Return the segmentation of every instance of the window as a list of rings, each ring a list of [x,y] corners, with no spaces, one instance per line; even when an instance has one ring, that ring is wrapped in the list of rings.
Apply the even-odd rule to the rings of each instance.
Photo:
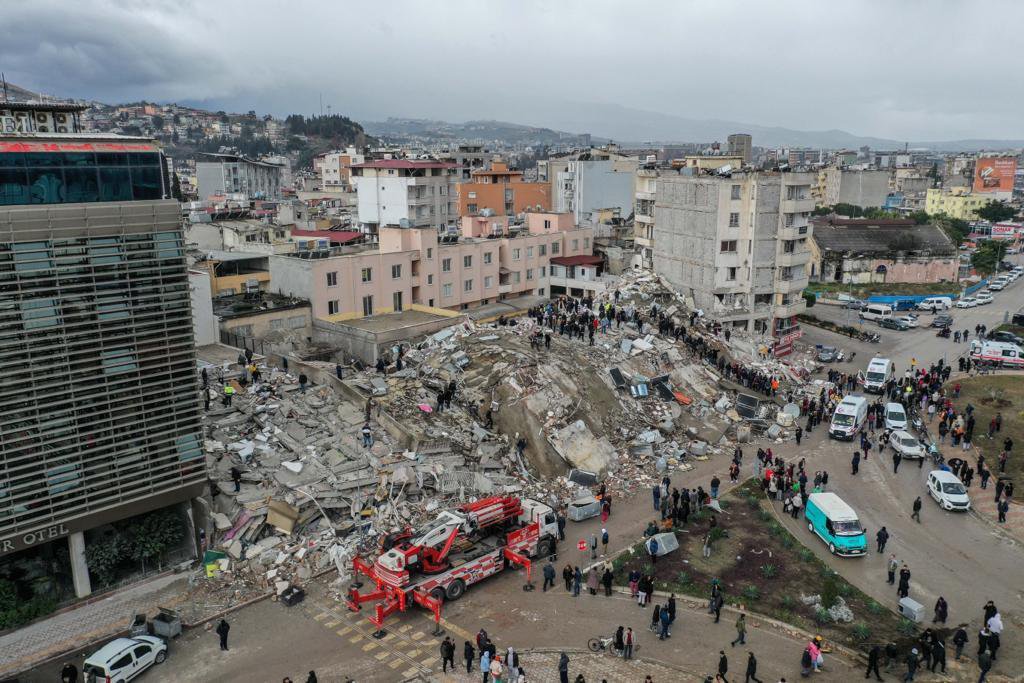
[[[451,272],[452,262],[451,258],[443,258],[442,261],[442,272]]]
[[[473,289],[473,281],[472,279],[468,279],[464,281],[464,291],[467,292],[471,292]]]
[[[493,276],[484,276],[484,289],[489,289],[493,287]]]
[[[532,246],[528,246],[527,249],[527,258],[529,259],[533,258],[534,253],[534,249]]]
[[[795,214],[791,213],[785,213],[785,227],[793,227],[795,220]]]
[[[573,239],[572,242],[572,249],[574,252],[579,250],[579,240],[577,239]]]
[[[141,659],[148,656],[153,648],[148,645],[140,645],[133,649],[136,659]]]
[[[478,212],[478,205],[475,203],[471,203],[467,205],[467,212],[471,214],[474,214]]]
[[[556,257],[560,252],[560,242],[553,242],[551,245],[551,254]]]
[[[521,250],[518,248],[516,248],[512,250],[512,259],[515,260],[520,260],[521,254]]]
[[[547,246],[546,244],[543,244],[539,245],[539,254],[541,257],[546,256],[547,252]]]
[[[783,267],[780,271],[780,279],[787,281],[793,279],[793,271],[792,267]]]
[[[401,291],[393,292],[393,310],[396,312],[401,312],[403,309],[403,294]]]
[[[452,298],[453,292],[453,287],[451,283],[446,283],[442,285],[442,296],[448,299]]]
[[[515,284],[519,284],[521,281],[521,273],[517,271],[517,272],[514,273],[514,280]]]
[[[737,273],[738,269],[737,267],[727,267],[726,279],[729,281],[735,281],[737,277]]]
[[[362,312],[364,316],[369,316],[373,314],[373,295],[367,295],[362,297]]]
[[[721,240],[720,253],[732,253],[737,251],[737,240]]]
[[[469,191],[471,192],[468,192],[468,198],[471,199],[476,199],[477,197],[477,193],[473,191]]]
[[[337,272],[329,272],[326,274],[327,286],[329,287],[333,287],[337,286]]]
[[[741,199],[741,185],[736,184],[731,186],[731,200],[737,200]]]
[[[589,250],[590,246],[590,238],[585,236],[584,241],[584,248]]]
[[[546,277],[547,273],[547,268],[543,265],[540,269],[540,277]]]
[[[533,270],[528,268],[526,271],[526,279],[528,280],[532,280],[534,271]]]
[[[551,222],[549,219],[545,219],[543,225],[545,231],[547,231],[551,229]]]
[[[485,252],[483,255],[483,260],[484,264],[491,264],[492,262],[492,252]]]
[[[739,227],[739,212],[733,212],[729,214],[729,227]]]
[[[155,153],[126,153],[52,152],[26,153],[0,153],[0,204],[42,204],[72,202],[124,201],[146,199],[161,199],[165,194],[160,154]]]
[[[426,250],[426,256],[427,260],[432,259],[433,249],[428,247]]]
[[[472,266],[472,256],[470,255],[465,255],[463,259],[463,267],[466,268],[471,268]]]
[[[364,283],[368,283],[372,281],[372,268],[361,268],[361,281]]]
[[[133,661],[131,653],[126,653],[125,655],[110,665],[111,671],[119,671],[131,665]]]
[[[783,248],[783,253],[790,254],[795,253],[795,248],[796,240],[787,240],[782,242]]]
[[[332,300],[328,302],[328,314],[331,315],[337,314],[339,311],[339,300]]]
[[[391,275],[393,279],[401,278],[402,272],[402,268],[401,264],[395,264],[391,266]]]
[[[432,285],[433,283],[433,274],[428,274],[427,277],[427,283],[428,285]]]

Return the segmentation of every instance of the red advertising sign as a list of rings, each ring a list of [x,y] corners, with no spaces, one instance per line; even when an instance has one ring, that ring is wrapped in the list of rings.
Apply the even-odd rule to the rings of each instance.
[[[1017,160],[1013,157],[982,157],[977,160],[975,167],[975,173],[973,187],[973,191],[977,193],[1012,192],[1014,184],[1014,178],[1017,166]]]
[[[98,142],[74,142],[0,141],[0,152],[14,153],[19,152],[157,152],[159,148],[152,144],[146,143]]]
[[[582,539],[580,541],[579,539],[577,546],[580,551],[586,551],[588,546],[586,540]]]

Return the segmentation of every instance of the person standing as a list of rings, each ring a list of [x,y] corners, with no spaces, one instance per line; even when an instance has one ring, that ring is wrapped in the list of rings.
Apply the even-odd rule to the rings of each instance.
[[[955,660],[959,662],[964,648],[964,647],[969,640],[967,632],[965,628],[966,624],[960,624],[957,629],[953,637],[953,642],[955,646]]]
[[[454,644],[450,637],[445,637],[440,646],[440,655],[442,659],[443,673],[447,673],[447,669],[450,664],[454,673],[455,668],[454,659]]]
[[[803,433],[802,427],[797,426],[795,432],[795,438],[797,446],[800,446]]]
[[[558,668],[560,679],[560,683],[569,683],[568,674],[569,658],[565,652],[561,652],[559,657]]]
[[[867,667],[864,678],[866,679],[871,677],[872,671],[878,681],[883,681],[879,669],[879,661],[881,654],[881,647],[876,644],[869,651]]]
[[[893,456],[893,473],[896,474],[898,473],[898,469],[902,459],[901,455],[898,451],[894,451]]]
[[[909,595],[909,584],[911,573],[906,564],[904,562],[899,574],[898,597],[902,599]]]
[[[919,654],[917,648],[912,648],[910,653],[906,657],[905,661],[907,668],[907,672],[904,676],[903,681],[906,682],[913,681],[919,664]]]
[[[543,581],[542,592],[546,592],[546,591],[550,585],[553,589],[556,572],[553,564],[550,560],[543,568]]]
[[[586,581],[589,593],[593,596],[597,594],[598,582],[598,577],[596,567],[591,566],[588,572]]]
[[[920,512],[922,507],[922,501],[919,495],[915,500],[913,504],[913,511],[911,517],[919,523],[921,522],[920,516]]]
[[[583,580],[581,571],[578,566],[574,568],[573,576],[572,591],[573,597],[579,597]]]
[[[878,553],[883,553],[888,539],[889,539],[889,533],[884,525],[876,534],[877,550]]]
[[[741,613],[736,621],[735,626],[737,637],[730,643],[733,647],[738,643],[745,644],[745,635],[746,629],[745,614]]]
[[[78,683],[78,669],[73,663],[67,662],[61,670],[61,683]],[[204,383],[206,380],[206,371],[204,367],[203,371],[204,375]]]
[[[1006,515],[1009,508],[1009,501],[1005,498],[997,504],[998,519],[996,520],[1000,523],[1006,523]]]
[[[945,623],[948,616],[948,605],[943,596],[940,596],[937,600],[934,609],[934,614],[932,623]]]
[[[724,599],[720,591],[713,599],[713,610],[715,615],[715,619],[714,623],[719,623],[720,619],[721,610],[724,603]]]
[[[891,554],[887,566],[888,584],[893,585],[895,584],[895,575],[898,567],[898,563],[895,554]]]
[[[602,548],[602,556],[607,556],[608,546],[610,537],[608,532],[606,528],[602,528],[601,540]]]
[[[611,570],[610,566],[606,564],[601,580],[602,585],[603,585],[606,597],[612,597],[612,587],[614,579],[614,575]]]
[[[220,645],[220,649],[223,651],[228,651],[228,635],[230,628],[230,626],[226,620],[222,618],[216,628],[216,632],[219,637]]]
[[[979,654],[977,659],[980,671],[980,676],[977,683],[982,683],[986,680],[987,674],[991,668],[992,664],[992,658],[987,651]]]
[[[859,470],[859,465],[861,457],[860,451],[854,451],[851,462],[852,472],[851,470],[851,475],[857,475]]]
[[[466,673],[471,675],[473,662],[475,661],[475,649],[473,645],[470,641],[466,640],[464,643],[464,657],[466,668]]]
[[[597,558],[597,554],[598,538],[596,533],[592,533],[590,541],[591,558],[592,560]]]
[[[946,652],[944,643],[942,639],[936,636],[931,644],[931,663],[930,670],[933,674],[937,667],[941,666],[941,673],[946,673]]]

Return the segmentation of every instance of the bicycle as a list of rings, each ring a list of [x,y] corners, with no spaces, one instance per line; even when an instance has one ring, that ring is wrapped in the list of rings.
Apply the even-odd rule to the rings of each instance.
[[[602,637],[592,638],[588,640],[588,647],[591,651],[596,653],[603,652],[617,657],[622,655],[622,652],[613,647],[614,637],[608,636],[610,637]]]

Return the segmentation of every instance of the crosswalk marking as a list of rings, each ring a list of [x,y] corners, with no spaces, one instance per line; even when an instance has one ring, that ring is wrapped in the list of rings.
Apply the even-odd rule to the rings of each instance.
[[[379,643],[374,641],[370,641],[363,645],[362,650],[365,652],[369,652],[379,647]]]
[[[396,658],[387,664],[391,669],[397,669],[400,665],[401,667],[404,663],[401,658]]]
[[[347,626],[343,628],[336,631],[337,635],[341,636],[345,636],[346,635],[352,631],[352,627],[351,626]]]
[[[420,672],[418,669],[413,667],[406,670],[402,673],[403,676],[408,678],[416,675]]]
[[[322,621],[330,617],[331,615],[325,612],[314,615],[314,619],[317,621]]]
[[[417,641],[420,640],[425,637],[425,635],[422,631],[418,631],[411,635],[412,639]]]
[[[364,638],[361,634],[356,634],[356,635],[349,639],[349,643],[355,644]]]
[[[331,620],[333,621],[326,622],[325,621],[324,626],[328,628],[332,628],[336,626],[341,623],[340,621],[336,620]]]
[[[375,655],[375,657],[378,661],[382,661],[388,657],[392,654],[386,651],[381,651]]]

